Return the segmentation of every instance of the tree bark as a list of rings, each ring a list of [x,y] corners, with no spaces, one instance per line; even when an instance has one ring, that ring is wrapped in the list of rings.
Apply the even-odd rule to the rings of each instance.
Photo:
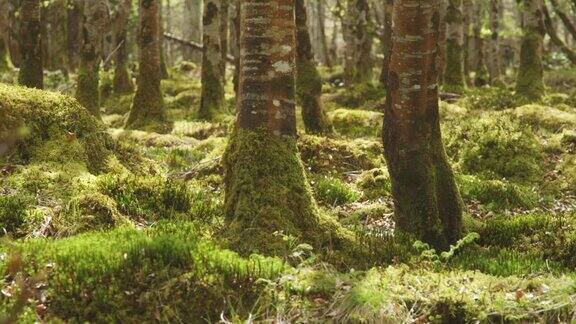
[[[186,32],[183,36],[187,39],[191,41],[201,43],[202,41],[202,36],[203,32],[202,27],[203,0],[184,0],[184,18],[186,22],[186,26],[185,30]],[[187,50],[185,50],[185,58],[197,63],[201,62],[202,56],[197,54],[196,52],[190,52]]]
[[[500,82],[501,71],[500,54],[500,13],[502,9],[502,0],[490,0],[490,12],[489,17],[491,34],[490,39],[490,45],[489,47],[490,53],[488,57],[490,62],[488,66],[491,84],[496,84]]]
[[[22,56],[22,60],[20,65],[19,78],[19,84],[29,87],[43,89],[43,65],[41,31],[41,15],[40,0],[22,0],[21,4],[20,13],[21,20],[20,25],[20,52]]]
[[[345,21],[346,58],[345,61],[345,77],[347,86],[352,86],[357,84],[371,81],[373,64],[371,52],[373,43],[372,36],[369,30],[370,18],[369,4],[367,0],[348,0],[347,7],[347,17]]]
[[[320,75],[316,68],[310,37],[307,24],[307,12],[304,4],[304,0],[295,0],[296,8],[296,24],[297,32],[296,41],[297,45],[296,58],[297,76],[296,87],[296,91],[299,102],[302,107],[302,115],[306,131],[313,134],[328,134],[332,132],[332,127],[330,121],[324,111],[321,99],[322,89],[322,80]]]
[[[444,75],[444,85],[448,91],[455,92],[461,92],[465,86],[464,78],[463,63],[463,44],[464,38],[463,33],[462,0],[448,0],[448,4],[446,14],[447,33],[446,42],[446,63]]]
[[[69,71],[74,71],[78,65],[79,48],[81,43],[82,36],[81,35],[81,26],[82,8],[78,0],[68,0],[67,8],[67,63]]]
[[[229,25],[230,13],[229,15],[230,5],[229,0],[221,0],[220,21],[220,46],[222,59],[221,60],[221,74],[224,87],[226,77],[226,67],[228,51],[229,33]]]
[[[321,224],[319,212],[311,192],[298,152],[296,141],[295,94],[295,37],[294,0],[263,1],[257,0],[241,0],[241,61],[237,123],[223,158],[225,169],[225,210],[228,223],[224,235],[230,247],[245,254],[256,251],[265,254],[280,254],[287,250],[281,236],[273,233],[281,233],[294,236],[303,241],[318,246],[336,232],[325,222]]]
[[[137,87],[126,127],[132,129],[147,128],[161,131],[165,130],[165,121],[164,103],[160,85],[161,85],[161,70],[159,36],[159,11],[160,0],[139,0],[139,10],[140,24],[138,32],[139,62],[139,73],[137,79]]]
[[[543,55],[543,41],[545,30],[542,11],[543,5],[543,0],[524,0],[524,4],[522,13],[523,27],[523,35],[520,56],[520,64],[517,77],[516,89],[518,94],[525,97],[530,100],[537,100],[544,94],[543,71],[542,59]]]
[[[8,6],[8,2],[3,0],[0,4],[0,71],[3,71],[9,69],[11,65],[9,62],[8,37],[9,23],[9,19],[8,12],[9,14]]]
[[[115,59],[115,67],[113,83],[113,91],[117,94],[123,94],[132,93],[134,90],[134,86],[128,68],[128,62],[127,37],[129,17],[132,5],[132,0],[122,0],[119,5],[112,19],[113,37],[114,47],[116,48]]]
[[[324,0],[317,0],[316,5],[317,5],[318,17],[317,16],[318,21],[318,25],[320,34],[320,38],[323,55],[324,61],[324,65],[329,68],[332,68],[333,64],[332,65],[332,60],[328,44],[328,41],[326,33],[326,15],[324,3]]]
[[[474,85],[478,87],[485,86],[488,82],[488,72],[485,60],[484,44],[484,40],[481,33],[482,25],[483,10],[482,3],[483,0],[474,0],[474,19],[473,30],[475,46],[475,51],[476,63],[474,67],[475,75],[474,81]]]
[[[221,40],[221,0],[206,0],[204,5],[203,26],[203,53],[201,78],[202,88],[200,108],[198,112],[198,117],[207,120],[211,120],[217,112],[222,109],[224,100],[224,82],[222,74],[222,47]]]
[[[106,0],[84,0],[83,6],[82,43],[78,73],[76,96],[77,100],[93,115],[100,119],[99,94],[99,76],[100,64],[102,57],[103,36],[110,22],[109,9]]]
[[[380,76],[380,82],[383,86],[387,86],[388,82],[388,75],[389,71],[390,57],[392,41],[392,19],[394,0],[385,0],[384,9],[384,27],[382,39],[383,47],[383,56],[384,56],[382,68]]]
[[[159,1],[158,8],[158,21],[159,19],[158,26],[158,43],[160,54],[160,61],[161,79],[168,79],[169,75],[166,63],[166,55],[164,47],[164,18],[162,0]]]
[[[385,154],[392,181],[392,189],[395,205],[396,228],[400,231],[409,233],[439,249],[445,249],[460,238],[462,234],[462,202],[442,142],[440,129],[438,101],[438,73],[439,11],[439,0],[396,0],[394,4],[394,38],[391,57],[389,86],[385,109],[383,140],[385,148]]]

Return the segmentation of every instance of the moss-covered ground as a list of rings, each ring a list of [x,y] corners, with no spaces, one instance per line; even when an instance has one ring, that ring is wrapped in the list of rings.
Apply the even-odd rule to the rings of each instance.
[[[102,124],[90,116],[74,100],[58,94],[7,86],[15,78],[10,72],[1,76],[0,96],[0,323],[9,322],[186,322],[343,322],[402,323],[521,322],[570,323],[576,321],[576,93],[570,85],[576,84],[576,71],[547,72],[547,94],[537,102],[528,104],[508,90],[499,88],[467,89],[458,101],[440,103],[444,142],[466,206],[466,237],[449,252],[438,253],[424,244],[394,234],[393,201],[380,138],[384,89],[372,84],[344,90],[335,83],[325,82],[323,100],[336,132],[329,137],[305,134],[302,120],[297,144],[306,174],[318,206],[319,217],[338,224],[355,239],[344,247],[328,243],[320,250],[281,231],[259,235],[283,246],[278,257],[236,254],[222,234],[225,223],[223,158],[234,120],[234,96],[230,79],[226,88],[226,111],[209,122],[197,119],[200,92],[199,73],[194,64],[180,64],[162,84],[171,131],[163,134],[123,129],[132,95],[118,96],[103,91]],[[52,91],[70,93],[73,82],[56,73],[47,75],[46,84]]]

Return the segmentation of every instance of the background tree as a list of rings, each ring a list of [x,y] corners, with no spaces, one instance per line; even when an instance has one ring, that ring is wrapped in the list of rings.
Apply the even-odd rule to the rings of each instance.
[[[543,67],[542,63],[543,55],[543,40],[545,32],[542,10],[543,5],[543,0],[523,0],[522,5],[522,28],[523,32],[522,43],[520,53],[520,63],[516,83],[516,89],[518,94],[525,97],[530,100],[535,100],[541,97],[544,93],[543,72]]]
[[[115,66],[113,84],[113,92],[119,94],[131,93],[134,89],[132,78],[128,69],[128,47],[127,40],[129,18],[132,6],[132,0],[121,0],[117,7],[112,19],[113,41],[116,48],[116,52],[114,56],[115,60]]]
[[[474,85],[478,87],[485,86],[488,82],[488,72],[485,59],[485,52],[484,39],[482,35],[482,32],[484,12],[483,0],[475,0],[473,4],[473,34],[475,46],[474,45],[475,56],[475,63],[474,70],[475,74],[474,81]]]
[[[319,243],[333,232],[325,225],[321,225],[319,212],[312,195],[298,151],[296,141],[295,90],[295,37],[294,0],[265,1],[255,0],[241,0],[241,64],[236,127],[223,158],[225,170],[225,211],[229,225],[225,230],[231,247],[243,252],[259,251],[270,255],[283,250],[282,238],[272,233],[280,231],[314,244]]]
[[[43,61],[41,43],[41,23],[40,14],[41,16],[40,0],[21,0],[20,15],[21,19],[20,26],[20,51],[22,58],[20,63],[19,80],[19,84],[29,87],[43,89]]]
[[[392,17],[394,0],[385,0],[384,7],[384,21],[382,42],[383,44],[383,63],[379,81],[382,85],[387,86],[389,69],[389,65],[391,49],[392,35]]]
[[[315,65],[311,42],[307,24],[307,12],[304,4],[304,0],[295,0],[296,9],[296,22],[297,32],[296,41],[297,45],[296,60],[297,72],[296,91],[298,99],[302,108],[302,114],[305,126],[307,132],[317,134],[328,133],[332,133],[332,127],[330,121],[324,111],[321,99],[322,89],[322,79]]]
[[[451,167],[447,160],[442,140],[439,121],[437,70],[438,56],[439,0],[396,0],[394,4],[394,35],[392,47],[388,93],[386,100],[383,137],[386,159],[392,182],[392,189],[395,205],[395,215],[396,225],[399,230],[414,234],[420,239],[442,250],[462,236],[462,204]]]
[[[8,2],[3,0],[0,4],[0,71],[6,70],[10,67],[9,58],[8,41],[9,19]]]
[[[346,46],[345,69],[345,77],[347,86],[365,82],[369,82],[372,78],[372,72],[373,64],[371,50],[372,52],[373,35],[370,29],[370,10],[368,0],[347,0],[347,8],[345,21],[345,36]]]
[[[220,15],[222,0],[206,0],[204,5],[203,28],[203,40],[202,73],[201,77],[202,85],[202,90],[200,108],[198,112],[198,117],[208,120],[212,119],[215,113],[223,108],[224,95],[223,62],[221,36],[221,28],[220,30],[221,20]]]
[[[81,29],[83,5],[79,0],[67,0],[67,11],[66,22],[67,32],[66,37],[67,47],[66,45],[67,53],[67,63],[69,71],[73,71],[77,68],[78,62],[78,55],[82,37],[82,27]]]
[[[490,83],[493,84],[498,83],[501,75],[500,52],[500,20],[501,14],[502,0],[490,0],[490,9],[489,13],[490,29],[491,33],[490,37],[489,48],[490,54],[488,55],[489,61],[488,67],[490,78]]]
[[[84,0],[83,5],[82,42],[77,81],[76,97],[81,104],[88,109],[89,112],[95,116],[100,117],[99,92],[99,73],[103,50],[103,37],[110,21],[108,3],[104,0]]]
[[[464,38],[463,33],[462,0],[448,0],[448,4],[445,17],[447,33],[446,40],[446,62],[444,74],[444,84],[450,92],[451,91],[460,92],[465,85],[464,79],[463,62],[463,44]]]
[[[159,11],[160,0],[139,0],[139,11],[140,23],[138,33],[139,61],[139,71],[137,79],[137,89],[132,104],[126,127],[131,128],[142,128],[146,127],[159,130],[163,130],[165,126],[164,102],[160,86],[161,80],[160,54],[159,37]]]

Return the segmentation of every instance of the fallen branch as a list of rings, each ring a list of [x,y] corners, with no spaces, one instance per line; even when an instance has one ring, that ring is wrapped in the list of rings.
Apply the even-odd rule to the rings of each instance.
[[[199,51],[203,51],[203,46],[202,44],[187,40],[184,39],[174,35],[170,33],[164,33],[164,37],[167,39]],[[228,53],[227,58],[227,62],[235,64],[236,62],[236,58]]]

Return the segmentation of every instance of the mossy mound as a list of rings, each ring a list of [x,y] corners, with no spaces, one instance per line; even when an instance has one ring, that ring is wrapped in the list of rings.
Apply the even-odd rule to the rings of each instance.
[[[308,135],[304,135],[299,138],[298,145],[302,160],[309,170],[315,173],[327,173],[336,172],[340,173],[350,171],[356,171],[359,169],[372,169],[380,166],[383,160],[383,150],[382,146],[379,142],[359,139],[353,140],[340,140]]]
[[[472,88],[468,89],[465,96],[460,100],[458,104],[472,111],[485,110],[502,110],[519,106],[522,103],[523,99],[514,95],[507,89],[498,87],[489,87],[487,88]]]
[[[576,112],[569,112],[557,109],[552,107],[539,105],[523,105],[525,106],[518,107],[514,109],[513,114],[523,122],[527,123],[535,127],[547,129],[548,130],[554,132],[562,131],[564,129],[576,129]]]
[[[321,204],[328,206],[339,206],[357,201],[361,196],[362,194],[340,179],[322,175],[316,177],[311,181],[315,196]]]
[[[447,153],[466,174],[481,174],[488,178],[504,178],[522,181],[537,181],[543,173],[543,157],[542,146],[531,130],[521,126],[518,121],[503,112],[488,112],[472,118],[464,124],[457,121],[443,124],[443,130]]]
[[[546,71],[544,75],[544,83],[549,87],[557,91],[569,92],[576,88],[576,71],[574,68],[568,69],[564,68],[554,70]]]
[[[512,183],[504,179],[488,180],[472,175],[458,175],[457,182],[462,196],[467,202],[475,201],[480,203],[482,208],[492,211],[509,210],[518,208],[529,209],[536,207],[539,201],[539,194],[533,188],[519,184]]]
[[[69,97],[50,92],[20,87],[16,87],[0,84],[0,127],[1,149],[4,162],[26,163],[39,159],[43,161],[56,160],[56,162],[73,161],[84,161],[91,171],[97,172],[103,169],[114,145],[101,124],[82,107],[76,100]]]
[[[356,182],[357,187],[363,192],[363,199],[369,199],[367,200],[382,198],[391,196],[391,182],[389,174],[387,169],[381,168],[377,168],[375,169],[369,170],[362,172]]]
[[[334,129],[340,134],[349,137],[357,138],[358,137],[379,137],[381,133],[383,121],[383,114],[378,112],[363,110],[338,109],[333,111],[329,112],[328,116],[331,118]]]
[[[32,240],[15,244],[9,251],[4,244],[0,249],[0,253],[11,253],[0,261],[0,271],[12,278],[39,280],[34,294],[23,305],[34,314],[36,305],[44,303],[47,307],[43,320],[50,322],[70,321],[81,322],[88,320],[96,322],[145,322],[154,319],[160,322],[172,322],[176,321],[195,322],[200,320],[217,321],[221,316],[248,316],[264,286],[258,282],[260,278],[270,280],[275,278],[287,268],[281,260],[256,256],[242,258],[232,252],[218,248],[215,244],[203,239],[192,223],[162,223],[150,229],[139,230],[129,227],[123,227],[111,231],[90,233],[56,241],[46,240]],[[7,314],[16,302],[16,298],[6,298],[0,298],[0,314]],[[16,292],[19,288],[19,280],[0,283],[3,289]]]
[[[370,83],[364,83],[353,86],[353,88],[346,88],[340,89],[333,95],[326,96],[326,100],[334,103],[339,106],[347,108],[361,108],[371,110],[377,110],[379,106],[385,98],[386,94],[386,90],[379,86],[374,85]]]
[[[127,94],[125,95],[115,95],[108,98],[103,102],[102,108],[103,112],[108,115],[114,114],[123,115],[127,114],[130,110],[134,96],[134,94]]]

